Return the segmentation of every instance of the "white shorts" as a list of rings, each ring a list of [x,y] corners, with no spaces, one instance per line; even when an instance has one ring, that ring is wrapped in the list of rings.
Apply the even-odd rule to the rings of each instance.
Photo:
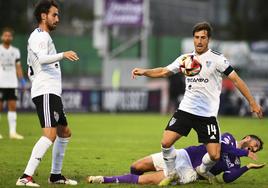
[[[178,149],[180,150],[176,150],[176,154],[175,167],[178,174],[180,178],[180,183],[183,184],[189,183],[197,180],[197,174],[195,170],[192,166],[190,159],[187,152],[183,149]],[[154,166],[157,171],[159,171],[163,170],[166,176],[167,172],[166,171],[166,166],[164,161],[162,153],[160,152],[161,153],[156,153],[151,155]]]

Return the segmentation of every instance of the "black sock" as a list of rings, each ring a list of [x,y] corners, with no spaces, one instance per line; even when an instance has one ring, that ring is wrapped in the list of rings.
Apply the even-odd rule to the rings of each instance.
[[[50,177],[50,181],[53,181],[51,182],[59,180],[64,178],[65,180],[64,176],[63,176],[60,174],[51,174]]]
[[[21,179],[24,178],[30,177],[28,176],[30,175],[23,174],[21,177]]]

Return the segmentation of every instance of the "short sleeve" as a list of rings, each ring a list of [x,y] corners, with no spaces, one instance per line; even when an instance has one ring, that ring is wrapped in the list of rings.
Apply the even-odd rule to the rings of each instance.
[[[180,68],[180,63],[179,63],[184,56],[185,58],[185,54],[184,54],[180,56],[176,59],[170,64],[166,67],[167,69],[175,74],[179,72]]]
[[[227,145],[234,145],[235,144],[235,140],[233,136],[232,135],[228,133],[223,133],[225,134],[222,134],[221,138],[221,142]]]
[[[217,70],[221,73],[223,73],[228,76],[233,70],[232,66],[231,66],[229,61],[223,56],[221,56],[221,57],[217,62],[216,66]]]
[[[19,49],[16,49],[16,57],[15,61],[16,63],[20,63],[21,56],[20,53]]]
[[[174,74],[179,72],[180,65],[179,62],[179,58],[178,58],[175,60],[170,64],[166,67],[169,71],[173,72]]]

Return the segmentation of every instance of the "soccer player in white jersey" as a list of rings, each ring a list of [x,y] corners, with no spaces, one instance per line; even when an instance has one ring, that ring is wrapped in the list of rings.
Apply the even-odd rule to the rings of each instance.
[[[59,61],[65,58],[71,61],[76,61],[79,59],[76,53],[72,51],[57,53],[53,42],[49,33],[54,30],[59,22],[59,12],[57,3],[53,0],[41,0],[36,6],[34,12],[35,17],[38,23],[38,27],[31,34],[28,40],[28,58],[27,62],[29,67],[29,75],[32,82],[31,92],[31,96],[36,108],[43,134],[34,146],[26,168],[23,175],[17,180],[16,185],[19,186],[24,186],[39,187],[39,184],[35,183],[32,178],[36,169],[49,147],[54,143],[52,151],[52,162],[51,173],[48,182],[55,184],[61,184],[76,185],[77,181],[65,178],[61,173],[64,154],[71,135],[71,132],[67,125],[67,122],[62,103],[61,96],[62,89],[61,82],[61,73]]]
[[[19,79],[21,87],[24,89],[26,82],[23,76],[23,73],[20,61],[20,53],[19,49],[11,45],[13,38],[13,29],[6,26],[2,31],[1,39],[2,43],[0,46],[0,113],[3,109],[3,102],[7,100],[7,104],[8,110],[7,116],[9,127],[9,137],[12,139],[23,139],[23,136],[16,132],[17,117],[16,108],[16,103],[18,92],[17,90],[18,86],[18,79]],[[0,133],[0,139],[3,138]],[[1,113],[0,116],[1,119]]]
[[[256,114],[259,118],[262,118],[262,109],[257,103],[251,94],[246,84],[238,75],[232,67],[227,59],[223,55],[208,48],[212,30],[210,24],[206,22],[197,23],[193,28],[193,40],[195,49],[192,55],[196,55],[202,65],[202,69],[198,75],[191,77],[186,76],[185,80],[186,84],[186,90],[183,98],[178,108],[169,122],[163,134],[163,137],[161,142],[163,157],[167,167],[167,176],[159,185],[165,185],[169,184],[175,179],[177,175],[174,169],[175,165],[176,153],[173,144],[183,136],[187,136],[192,128],[197,132],[198,137],[198,141],[206,145],[207,154],[203,157],[201,165],[196,169],[199,174],[207,179],[211,178],[208,172],[216,163],[220,157],[220,129],[216,118],[218,113],[222,83],[222,76],[227,76],[246,99],[250,106],[252,112]],[[152,69],[134,68],[132,71],[132,78],[139,76],[145,76],[153,78],[162,77],[166,77],[179,72],[180,68],[179,59],[183,56],[180,56],[172,63],[166,67],[161,67]]]

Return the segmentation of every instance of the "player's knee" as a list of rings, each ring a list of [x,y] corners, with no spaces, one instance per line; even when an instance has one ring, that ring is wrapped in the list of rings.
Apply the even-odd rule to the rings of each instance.
[[[162,148],[170,148],[171,147],[173,143],[167,140],[162,139],[161,144]]]
[[[56,138],[56,135],[49,134],[51,135],[45,135],[45,137],[46,137],[50,140],[52,140],[50,141],[54,143],[54,142]]]
[[[57,130],[57,134],[58,136],[63,138],[67,138],[71,137],[71,130],[67,127],[63,128],[64,129],[61,128]]]
[[[139,163],[135,162],[131,165],[130,169],[130,173],[133,174],[138,175],[142,175],[144,173],[143,168],[143,166]]]
[[[71,130],[69,128],[68,131],[63,132],[62,136],[63,138],[67,138],[71,137]]]

